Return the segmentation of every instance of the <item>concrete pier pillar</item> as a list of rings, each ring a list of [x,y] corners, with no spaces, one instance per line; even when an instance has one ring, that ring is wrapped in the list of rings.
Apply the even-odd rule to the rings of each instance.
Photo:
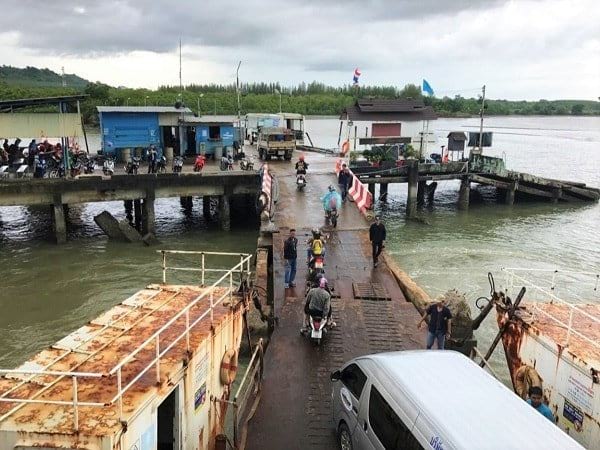
[[[180,197],[180,203],[183,208],[188,209],[192,209],[193,207],[193,197],[189,196],[184,196],[186,197]]]
[[[427,185],[427,195],[428,201],[430,205],[433,204],[435,192],[438,184],[435,181]]]
[[[406,214],[408,218],[416,217],[417,205],[418,177],[418,160],[409,159],[407,160],[408,172],[408,184],[407,207]]]
[[[203,205],[203,215],[206,221],[210,221],[211,219],[211,197],[209,196],[203,196],[202,201]]]
[[[504,203],[508,205],[513,205],[514,203],[516,190],[517,188],[517,182],[513,182],[508,188],[506,191],[505,196]]]
[[[419,206],[423,205],[425,201],[425,197],[427,194],[428,189],[427,182],[425,181],[418,181],[417,198],[417,203]]]
[[[154,191],[148,191],[142,205],[142,234],[145,235],[149,233],[156,234],[155,217],[155,195]]]
[[[380,193],[379,200],[383,202],[387,202],[388,196],[388,190],[389,184],[387,183],[381,183],[380,186]]]
[[[127,220],[132,224],[133,224],[133,201],[131,200],[125,200],[124,202],[124,206]]]
[[[459,193],[458,208],[462,210],[467,210],[469,206],[470,188],[470,180],[468,176],[466,176],[461,179],[460,189],[459,187]]]
[[[376,184],[368,184],[368,189],[372,196],[374,201],[376,199],[375,195],[376,189]]]
[[[562,195],[562,189],[560,188],[554,188],[552,192],[553,196],[552,197],[552,203],[558,203]]]
[[[230,200],[229,195],[223,195],[219,197],[219,218],[221,229],[228,232],[231,228],[230,215]]]
[[[141,230],[142,216],[141,199],[137,199],[133,201],[134,207],[134,216],[135,228],[139,231]]]
[[[66,243],[67,239],[66,230],[66,223],[65,214],[62,202],[62,199],[60,195],[54,197],[54,201],[52,207],[53,230],[55,235],[55,239],[57,244],[62,244]]]

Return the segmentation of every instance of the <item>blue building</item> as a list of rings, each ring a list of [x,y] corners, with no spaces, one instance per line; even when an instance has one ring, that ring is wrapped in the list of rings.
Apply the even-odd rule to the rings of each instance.
[[[150,106],[146,107],[128,107],[98,106],[101,135],[101,149],[104,154],[128,160],[129,151],[123,153],[123,149],[145,149],[154,144],[161,155],[164,151],[169,158],[170,150],[165,150],[173,148],[173,154],[178,155],[189,151],[186,144],[189,140],[190,130],[184,124],[182,128],[184,134],[183,138],[184,146],[183,153],[180,149],[179,141],[180,127],[185,122],[185,116],[192,113],[189,108],[161,107]]]

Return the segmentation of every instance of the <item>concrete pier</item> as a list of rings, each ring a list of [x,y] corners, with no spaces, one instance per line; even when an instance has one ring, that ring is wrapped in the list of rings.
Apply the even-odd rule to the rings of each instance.
[[[142,214],[141,201],[140,199],[136,199],[133,203],[134,217],[134,223],[135,228],[139,231],[141,230],[142,218]]]
[[[155,211],[154,202],[155,204],[154,191],[147,192],[147,193],[142,205],[142,234],[145,235],[149,233],[156,234],[155,223]]]
[[[418,191],[419,169],[419,165],[418,160],[407,159],[408,173],[408,186],[407,205],[406,214],[408,218],[412,218],[416,216],[417,208],[417,195]]]
[[[517,181],[510,183],[507,187],[505,194],[504,203],[507,205],[513,205],[515,200],[515,194],[517,189],[518,183]]]
[[[202,196],[203,215],[206,221],[210,221],[212,219],[211,214],[211,197],[209,196],[204,196],[203,198]]]
[[[369,184],[368,187],[368,189],[371,194],[374,200],[376,197],[375,198],[376,188],[376,184]]]
[[[219,197],[219,218],[221,229],[228,232],[231,228],[230,209],[230,200],[229,195],[223,195]]]
[[[459,193],[458,208],[462,210],[467,210],[469,206],[470,190],[470,181],[468,176],[466,176],[461,179],[460,189],[459,187]]]
[[[64,209],[62,202],[61,196],[57,194],[51,207],[52,216],[53,230],[55,235],[55,239],[58,244],[66,243],[67,239],[66,228],[66,221]]]

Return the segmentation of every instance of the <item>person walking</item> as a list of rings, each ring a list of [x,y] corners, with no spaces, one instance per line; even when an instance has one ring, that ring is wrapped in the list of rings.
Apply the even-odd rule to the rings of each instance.
[[[345,202],[346,200],[349,188],[352,181],[352,177],[348,168],[346,164],[342,164],[342,168],[338,175],[338,184],[341,192],[342,202]]]
[[[431,349],[435,340],[437,340],[437,348],[443,350],[445,346],[445,339],[451,337],[451,325],[452,315],[448,307],[446,307],[442,298],[439,298],[436,302],[428,307],[425,314],[416,326],[420,329],[423,323],[429,317],[427,341],[427,349]]]
[[[154,145],[149,146],[148,155],[148,173],[156,173],[156,167],[158,156],[157,150],[156,149]]]
[[[555,423],[554,417],[550,409],[543,401],[543,391],[541,387],[537,386],[531,386],[528,393],[530,398],[527,401],[527,403],[536,409],[536,410],[553,423]]]
[[[375,216],[375,222],[370,226],[369,233],[370,240],[372,244],[372,250],[373,266],[376,267],[378,266],[378,258],[381,253],[384,246],[384,242],[386,238],[386,230],[385,226],[381,221],[379,216]]]
[[[284,244],[285,275],[285,288],[295,287],[295,280],[297,264],[297,245],[298,241],[295,235],[296,230],[291,228],[289,236],[286,240]]]

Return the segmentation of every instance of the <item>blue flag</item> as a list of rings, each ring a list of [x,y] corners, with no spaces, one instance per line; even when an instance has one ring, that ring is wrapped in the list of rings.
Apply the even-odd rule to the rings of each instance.
[[[429,84],[425,79],[423,79],[423,83],[422,90],[423,91],[427,93],[431,96],[435,95],[433,90]]]

